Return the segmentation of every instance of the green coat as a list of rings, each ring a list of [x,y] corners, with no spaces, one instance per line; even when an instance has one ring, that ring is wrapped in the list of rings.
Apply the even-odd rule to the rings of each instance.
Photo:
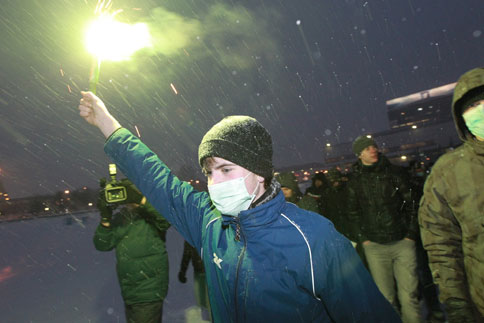
[[[462,146],[441,156],[433,167],[424,187],[424,194],[420,202],[419,219],[423,244],[429,255],[429,263],[435,283],[439,285],[440,299],[446,306],[450,322],[456,321],[465,322],[476,312],[480,312],[481,319],[484,318],[484,143],[473,139],[465,126],[459,113],[459,101],[468,91],[484,84],[484,69],[480,69],[480,77],[474,73],[473,77],[466,79],[461,79],[454,92],[454,102],[453,106],[454,118],[460,138],[465,142]]]
[[[157,222],[152,222],[154,209],[150,206],[146,205],[130,212],[126,207],[114,215],[110,227],[98,226],[94,236],[94,244],[97,250],[104,251],[116,250],[117,265],[116,269],[124,301],[127,305],[139,303],[161,301],[166,297],[168,289],[168,258],[165,246],[164,238],[166,231],[169,227],[169,223],[160,216],[157,217]]]

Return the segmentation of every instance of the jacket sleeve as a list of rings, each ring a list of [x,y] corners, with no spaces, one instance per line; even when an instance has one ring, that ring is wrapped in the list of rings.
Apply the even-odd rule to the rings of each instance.
[[[151,204],[165,217],[190,244],[200,249],[201,245],[201,234],[202,222],[213,209],[212,204],[206,192],[198,192],[189,184],[181,181],[171,173],[170,169],[143,143],[126,129],[120,128],[107,139],[104,149],[107,154],[146,197]]]
[[[100,223],[96,229],[93,239],[93,243],[97,251],[109,251],[115,248],[118,242],[116,238],[116,228],[112,227],[104,227]]]
[[[347,200],[346,209],[347,213],[346,217],[348,221],[348,235],[351,240],[358,243],[364,242],[368,239],[362,231],[361,228],[361,209],[358,202],[356,188],[355,179],[351,179],[348,183],[347,188]]]
[[[398,178],[398,188],[404,204],[402,205],[403,211],[406,217],[406,221],[408,230],[406,237],[415,241],[418,239],[419,229],[418,225],[417,212],[417,203],[415,200],[415,194],[411,188],[408,178],[406,176],[400,175]]]
[[[316,282],[317,293],[324,304],[327,311],[333,322],[401,322],[400,318],[392,306],[379,291],[371,276],[362,263],[351,243],[339,233],[331,227],[322,246],[316,254],[316,277],[321,277]]]
[[[472,302],[468,292],[462,247],[462,236],[460,226],[455,217],[445,198],[445,184],[443,181],[437,165],[435,165],[424,186],[424,193],[420,203],[418,214],[422,241],[425,249],[427,250],[429,258],[429,265],[432,271],[434,281],[439,287],[441,302],[446,305],[446,311],[449,317],[449,321],[457,321],[467,322],[466,318],[472,318]]]

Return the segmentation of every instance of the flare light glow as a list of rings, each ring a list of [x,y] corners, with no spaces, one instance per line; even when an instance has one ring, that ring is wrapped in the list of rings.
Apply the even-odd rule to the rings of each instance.
[[[92,54],[94,58],[90,73],[89,90],[96,94],[96,89],[99,78],[101,61],[109,60],[112,61],[120,61],[129,59],[137,50],[151,46],[151,37],[147,25],[143,23],[139,23],[132,25],[116,21],[114,17],[119,11],[111,15],[105,13],[101,13],[96,20],[89,24],[85,37],[86,45],[88,52]]]
[[[91,23],[88,28],[86,34],[86,44],[88,52],[94,56],[99,60],[119,61],[129,59],[133,53],[142,48],[151,46],[151,41],[149,31],[147,25],[143,23],[139,23],[132,25],[116,21],[112,15],[103,15]]]

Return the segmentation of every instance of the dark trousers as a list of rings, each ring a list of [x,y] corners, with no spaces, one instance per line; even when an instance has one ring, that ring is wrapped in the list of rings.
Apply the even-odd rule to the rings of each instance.
[[[126,321],[129,323],[162,323],[162,316],[163,302],[162,301],[158,302],[140,303],[128,305],[125,304],[125,309]]]

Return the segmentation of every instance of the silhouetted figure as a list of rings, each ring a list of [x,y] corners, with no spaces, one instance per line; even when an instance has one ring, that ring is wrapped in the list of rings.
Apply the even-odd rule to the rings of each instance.
[[[202,310],[202,318],[211,321],[210,305],[208,295],[208,291],[206,283],[206,278],[204,266],[202,260],[198,254],[195,248],[185,241],[184,244],[183,254],[180,266],[180,270],[178,274],[178,280],[182,283],[186,283],[187,280],[186,275],[187,270],[191,261],[193,267],[194,289],[195,296],[197,304]]]

